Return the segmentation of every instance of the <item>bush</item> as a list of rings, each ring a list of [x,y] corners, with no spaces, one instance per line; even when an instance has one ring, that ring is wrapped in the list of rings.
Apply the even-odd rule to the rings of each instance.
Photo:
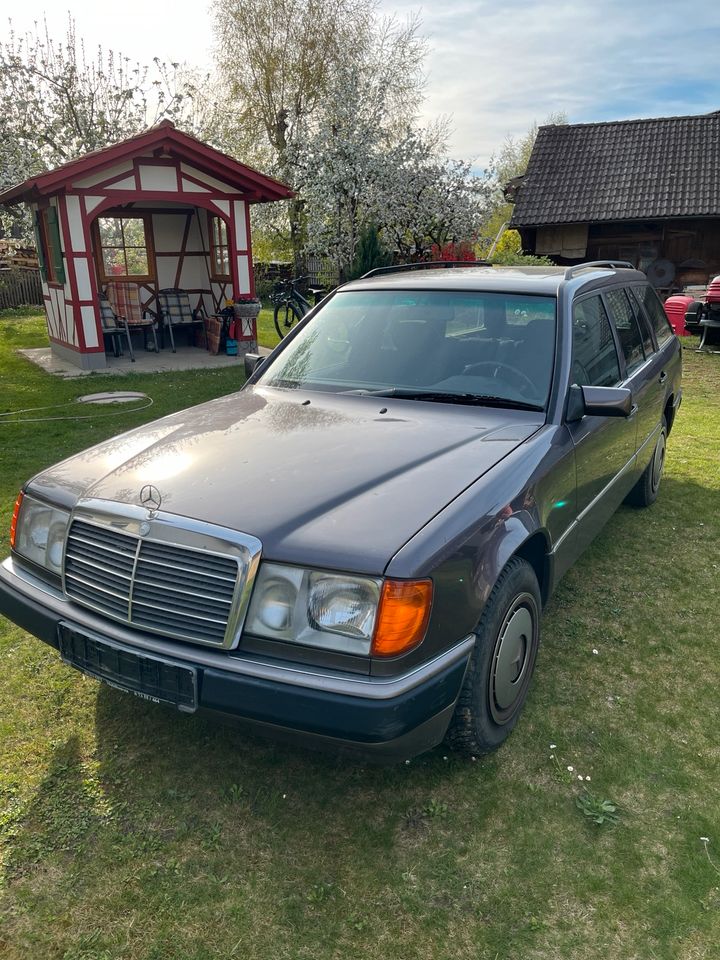
[[[451,241],[441,246],[437,244],[432,244],[430,257],[431,261],[438,261],[447,262],[460,261],[471,262],[477,259],[473,246],[468,242],[460,242],[456,243]]]
[[[393,256],[382,246],[377,226],[371,225],[363,229],[357,244],[355,256],[348,279],[357,279],[373,269],[391,265]]]
[[[277,281],[265,277],[256,279],[255,284],[255,294],[263,302],[267,301]]]
[[[524,254],[522,251],[520,235],[516,230],[506,230],[502,235],[490,260],[493,264],[502,265],[553,265],[552,261],[545,257]]]

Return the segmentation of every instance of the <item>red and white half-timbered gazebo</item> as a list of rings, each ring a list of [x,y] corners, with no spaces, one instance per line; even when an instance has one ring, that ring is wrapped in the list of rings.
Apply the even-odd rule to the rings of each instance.
[[[227,299],[254,295],[249,210],[249,204],[288,199],[293,195],[287,186],[223,154],[165,121],[137,136],[81,157],[0,193],[1,205],[25,201],[31,205],[41,266],[48,331],[53,353],[85,369],[104,369],[105,356],[98,297],[112,280],[138,283],[143,307],[151,313],[157,313],[157,290],[175,287],[187,291],[193,307],[202,307],[207,314],[217,313]]]

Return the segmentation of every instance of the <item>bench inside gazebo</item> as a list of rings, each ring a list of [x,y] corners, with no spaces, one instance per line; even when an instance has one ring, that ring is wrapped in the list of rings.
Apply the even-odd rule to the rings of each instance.
[[[158,344],[159,352],[204,348],[204,329],[199,329],[198,317],[218,315],[227,303],[254,297],[249,204],[289,199],[293,194],[287,186],[241,163],[176,128],[166,121],[132,138],[84,156],[0,193],[0,204],[28,203],[31,207],[41,268],[43,294],[51,351],[56,359],[88,371],[103,369],[121,349],[126,360],[129,340],[136,354]],[[113,316],[119,332],[109,334]]]

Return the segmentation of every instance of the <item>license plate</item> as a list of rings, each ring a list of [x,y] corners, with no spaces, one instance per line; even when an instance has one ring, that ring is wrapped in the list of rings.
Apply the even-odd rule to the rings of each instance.
[[[60,654],[64,662],[85,674],[100,680],[115,688],[152,702],[170,704],[185,712],[194,712],[197,708],[197,670],[159,656],[142,653],[118,643],[84,633],[64,623],[59,623],[58,630]]]

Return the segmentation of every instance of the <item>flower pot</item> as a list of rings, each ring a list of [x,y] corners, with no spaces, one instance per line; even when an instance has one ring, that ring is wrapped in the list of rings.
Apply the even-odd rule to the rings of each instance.
[[[233,304],[234,316],[238,318],[255,318],[258,316],[261,309],[261,305],[260,301],[246,301],[242,302],[237,302]]]

